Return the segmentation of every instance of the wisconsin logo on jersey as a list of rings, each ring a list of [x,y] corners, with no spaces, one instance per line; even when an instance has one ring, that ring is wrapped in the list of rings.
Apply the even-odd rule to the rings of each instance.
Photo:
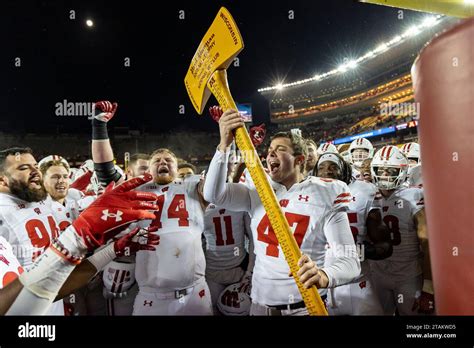
[[[106,221],[109,217],[114,218],[115,218],[115,221],[118,222],[122,220],[121,216],[123,215],[123,212],[119,210],[118,209],[117,213],[109,213],[109,210],[107,209],[102,211],[103,214],[101,218],[102,220]]]
[[[284,208],[288,206],[289,202],[289,200],[287,199],[281,199],[279,203],[281,207],[285,207]]]

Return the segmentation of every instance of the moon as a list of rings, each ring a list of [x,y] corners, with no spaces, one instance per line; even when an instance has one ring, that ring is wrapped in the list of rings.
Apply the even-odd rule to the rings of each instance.
[[[89,27],[91,27],[95,24],[94,23],[91,19],[87,19],[86,21],[86,25]]]

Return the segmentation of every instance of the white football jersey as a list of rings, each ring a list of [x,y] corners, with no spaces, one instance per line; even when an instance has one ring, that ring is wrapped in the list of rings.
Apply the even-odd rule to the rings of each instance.
[[[66,207],[67,211],[71,217],[72,221],[76,219],[83,210],[84,210],[97,199],[97,195],[86,195],[78,190],[73,188],[69,188],[68,193],[66,197],[64,203],[65,208]]]
[[[381,209],[375,198],[380,195],[375,185],[359,180],[354,180],[348,185],[352,196],[352,200],[348,205],[348,217],[351,230],[355,243],[358,244],[358,250],[361,263],[361,276],[353,280],[356,282],[370,272],[368,261],[363,260],[362,254],[363,250],[361,244],[369,240],[367,234],[366,222],[369,212],[373,209]],[[332,254],[332,250],[328,247],[327,254],[326,265],[331,265],[334,261],[336,257]]]
[[[414,217],[420,210],[424,208],[424,203],[423,190],[418,188],[398,188],[390,197],[386,198],[382,196],[380,202],[382,209],[382,213],[383,221],[392,229],[392,234],[393,254],[389,259],[393,261],[404,261],[416,258],[420,255],[420,247],[415,224]]]
[[[363,180],[363,176],[361,174],[360,170],[358,169],[353,165],[351,166],[352,168],[352,175],[353,179],[358,180]]]
[[[371,268],[380,273],[389,273],[393,276],[408,277],[414,277],[422,273],[421,256],[422,256],[416,227],[414,217],[424,206],[423,190],[418,188],[407,188],[401,187],[392,193],[390,197],[386,198],[382,196],[380,199],[383,220],[391,229],[391,236],[393,247],[393,255],[385,260],[371,261]]]
[[[352,200],[349,204],[348,216],[351,229],[355,242],[360,244],[368,240],[367,237],[366,221],[369,213],[372,209],[381,209],[379,203],[374,199],[380,195],[375,185],[359,180],[355,180],[349,184],[349,188],[352,195]]]
[[[200,202],[197,187],[201,176],[196,175],[180,179],[166,185],[160,185],[153,183],[147,183],[136,189],[140,191],[153,192],[159,196],[157,204],[161,210],[155,212],[156,218],[150,225],[159,227],[158,231],[153,233],[160,235],[160,242],[155,251],[139,251],[136,255],[136,278],[140,289],[154,289],[163,292],[172,291],[190,287],[205,274],[205,258],[202,246],[201,237],[204,227],[203,217],[204,213]]]
[[[36,258],[41,255],[50,244],[52,238],[56,238],[60,232],[70,225],[69,219],[66,219],[65,210],[59,210],[58,206],[53,207],[52,200],[47,200],[39,202],[26,202],[10,194],[0,193],[0,236],[3,236],[11,245],[15,253],[16,258],[23,268],[28,269],[33,263]],[[48,313],[50,315],[64,315],[63,301],[60,300],[53,303]]]
[[[327,240],[324,231],[325,225],[332,214],[340,210],[347,211],[348,205],[352,199],[347,185],[341,181],[312,177],[308,177],[303,181],[294,185],[288,190],[282,185],[271,181],[272,185],[298,245],[303,253],[307,254],[319,267],[323,267],[325,258]],[[278,305],[301,301],[302,299],[294,279],[288,276],[289,267],[258,195],[256,190],[250,190],[251,208],[251,227],[254,243],[254,251],[256,255],[255,267],[253,272],[251,298],[256,303],[267,305]],[[325,294],[327,289],[321,289],[320,293]]]
[[[245,223],[244,218],[245,212],[235,212],[210,204],[206,209],[204,217],[204,234],[206,241],[205,252],[207,268],[211,270],[225,270],[237,267],[241,264],[246,255],[245,246]]]
[[[0,236],[0,289],[4,287],[18,277],[23,271],[22,267],[15,256],[13,250],[11,246],[6,239]]]
[[[66,228],[70,223],[66,217],[64,210],[53,209],[51,201],[47,200],[39,202],[26,202],[10,194],[0,193],[0,236],[2,236],[9,242],[16,252],[17,259],[24,268],[28,268],[39,255],[49,246],[51,239],[57,237],[60,231]]]

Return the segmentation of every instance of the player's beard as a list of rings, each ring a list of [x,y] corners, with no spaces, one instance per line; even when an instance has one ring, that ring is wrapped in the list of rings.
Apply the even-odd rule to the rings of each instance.
[[[38,202],[46,199],[47,193],[42,182],[40,188],[36,189],[30,188],[28,183],[21,182],[10,177],[9,180],[9,187],[11,194],[12,194],[21,199],[28,202]]]
[[[165,185],[170,183],[175,179],[170,175],[169,174],[165,176],[160,175],[156,176],[154,180],[155,183],[161,185]]]

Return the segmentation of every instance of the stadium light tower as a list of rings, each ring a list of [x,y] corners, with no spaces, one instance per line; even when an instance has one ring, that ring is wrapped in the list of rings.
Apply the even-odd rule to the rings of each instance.
[[[282,83],[278,83],[276,86],[277,91],[278,90],[282,90],[284,88]]]

